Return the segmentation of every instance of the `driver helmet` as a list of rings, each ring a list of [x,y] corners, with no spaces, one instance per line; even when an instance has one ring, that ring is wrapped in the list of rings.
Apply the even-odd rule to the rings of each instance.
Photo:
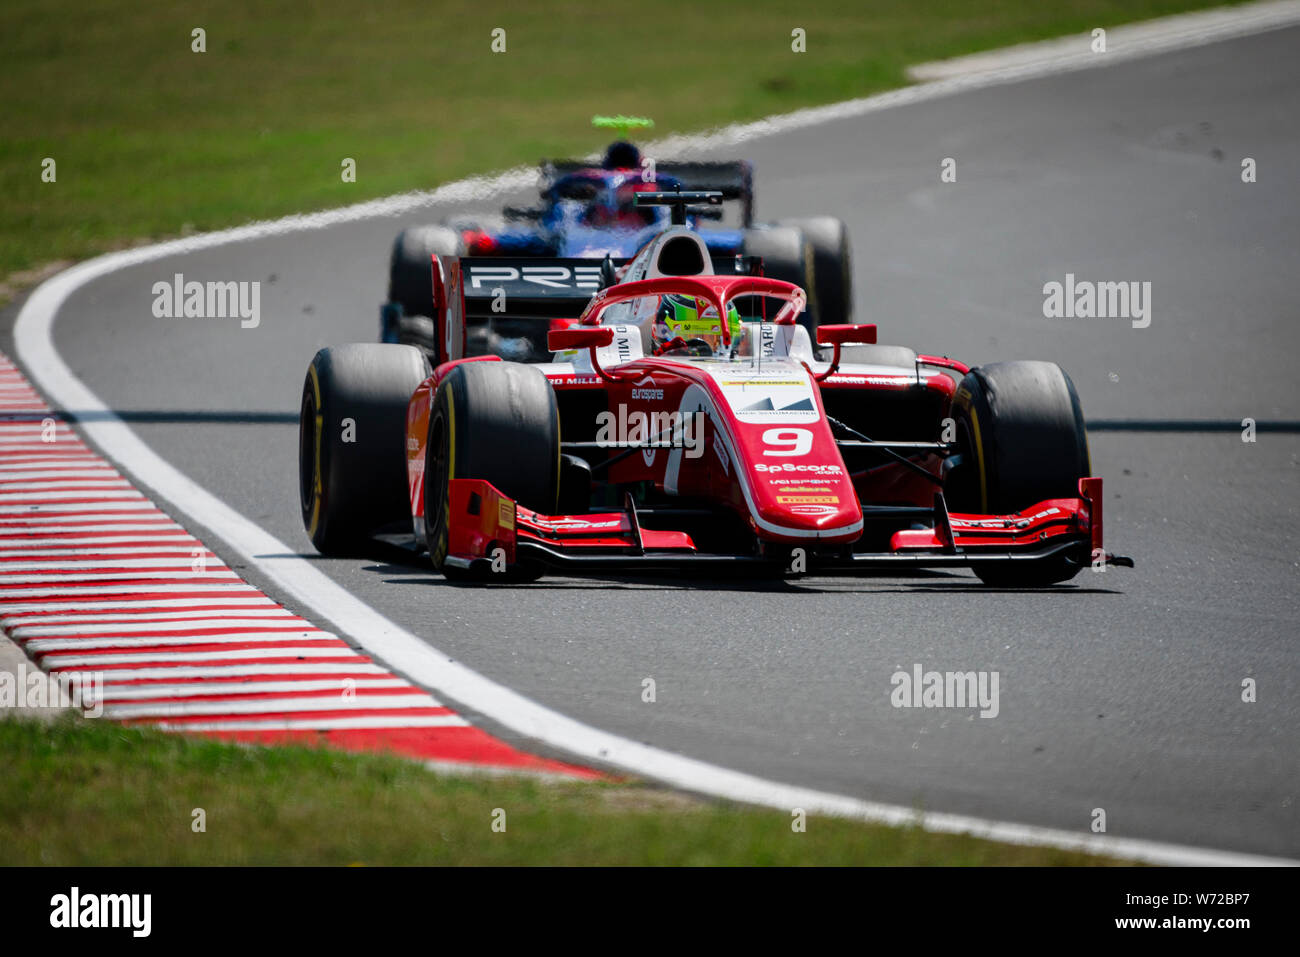
[[[654,319],[652,337],[656,347],[661,347],[679,337],[694,346],[697,339],[708,346],[709,354],[718,354],[724,347],[723,335],[716,308],[706,301],[692,296],[676,294],[665,294],[662,298]],[[727,307],[727,319],[732,347],[736,347],[740,342],[744,329],[743,322],[735,304],[728,302]]]
[[[602,162],[602,167],[606,170],[635,169],[641,166],[641,154],[637,147],[628,141],[616,141],[609,146]]]

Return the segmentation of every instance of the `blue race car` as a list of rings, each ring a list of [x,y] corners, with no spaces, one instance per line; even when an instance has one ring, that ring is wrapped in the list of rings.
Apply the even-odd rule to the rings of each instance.
[[[847,229],[840,219],[826,216],[757,224],[753,221],[753,170],[748,162],[658,162],[646,157],[626,137],[627,128],[653,125],[647,120],[626,117],[594,118],[595,125],[620,127],[625,137],[609,145],[599,166],[585,161],[544,161],[541,165],[541,204],[530,208],[506,207],[499,216],[457,217],[437,225],[409,227],[399,234],[392,249],[388,302],[381,309],[382,340],[432,347],[432,255],[520,258],[626,260],[670,225],[668,207],[635,204],[638,192],[713,191],[740,207],[731,225],[723,225],[723,209],[715,205],[689,208],[685,223],[700,233],[715,260],[734,255],[761,259],[762,274],[797,284],[809,292],[808,308],[799,320],[812,332],[820,324],[851,323],[853,310],[851,255]]]

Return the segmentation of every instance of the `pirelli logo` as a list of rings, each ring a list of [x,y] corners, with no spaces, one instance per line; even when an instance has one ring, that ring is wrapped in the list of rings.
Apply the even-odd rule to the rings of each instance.
[[[562,265],[516,266],[504,265],[474,265],[466,267],[468,289],[490,292],[493,288],[506,284],[523,284],[533,287],[543,294],[548,290],[573,292],[578,290],[594,292],[600,288],[600,265],[571,267]]]

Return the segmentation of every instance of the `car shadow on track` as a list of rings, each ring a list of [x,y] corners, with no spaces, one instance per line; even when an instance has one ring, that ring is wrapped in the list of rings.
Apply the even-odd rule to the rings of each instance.
[[[365,562],[359,570],[384,577],[383,584],[474,590],[526,590],[543,592],[607,590],[622,591],[698,591],[783,594],[840,594],[854,591],[865,595],[974,594],[1123,595],[1123,589],[1067,582],[1056,586],[1020,587],[988,586],[967,573],[928,569],[885,572],[858,569],[833,576],[814,575],[803,578],[756,577],[752,568],[738,569],[735,573],[696,577],[670,572],[581,577],[568,574],[548,576],[532,582],[450,581],[432,569],[425,552],[380,541],[372,541],[364,554],[352,558]],[[257,558],[297,557],[314,562],[348,561],[306,552],[283,555],[264,555]]]
[[[739,572],[733,576],[688,577],[677,573],[622,575],[615,577],[576,577],[569,575],[546,577],[529,583],[484,581],[478,582],[449,581],[430,568],[422,555],[414,559],[361,566],[363,571],[385,576],[383,584],[477,590],[586,591],[596,590],[637,591],[665,590],[784,594],[838,594],[855,591],[864,594],[951,594],[958,592],[977,594],[1014,594],[1035,593],[1070,595],[1123,594],[1121,590],[1064,583],[1056,586],[1019,588],[987,585],[961,574],[941,571],[917,570],[907,574],[856,572],[831,577],[813,576],[804,579],[757,577]]]

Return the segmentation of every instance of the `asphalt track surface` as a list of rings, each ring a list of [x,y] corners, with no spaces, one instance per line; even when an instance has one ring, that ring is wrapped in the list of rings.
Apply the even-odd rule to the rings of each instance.
[[[854,241],[858,320],[879,323],[881,339],[979,362],[1021,358],[1054,359],[1071,374],[1091,422],[1094,473],[1105,476],[1108,546],[1139,563],[1044,592],[991,591],[966,572],[906,577],[809,578],[785,584],[663,579],[604,581],[552,578],[528,587],[453,587],[425,568],[384,561],[318,560],[323,570],[394,621],[494,680],[590,725],[729,768],[870,800],[1083,831],[1103,807],[1109,834],[1300,858],[1300,668],[1297,664],[1300,449],[1292,370],[1300,336],[1296,265],[1300,244],[1300,29],[1288,29],[1097,69],[965,93],[753,141],[741,151],[756,163],[760,217],[832,212],[848,221]],[[375,338],[390,241],[400,227],[454,211],[432,205],[426,213],[243,242],[125,269],[83,287],[65,304],[54,332],[66,363],[168,461],[287,543],[314,557],[297,515],[296,410],[303,372],[318,347]],[[189,280],[262,280],[262,325],[245,331],[235,321],[154,319],[151,286],[179,271]],[[1000,714],[990,721],[967,711],[893,708],[890,675],[918,663],[928,669],[1000,672]],[[1071,272],[1081,279],[1151,281],[1153,323],[1143,330],[1121,319],[1044,319],[1042,286]],[[1239,433],[1243,417],[1284,424],[1246,444]],[[957,183],[939,182],[942,158],[957,160]],[[1258,183],[1241,182],[1241,158],[1257,160]],[[1258,702],[1241,702],[1242,679],[1257,679]],[[655,678],[657,703],[642,702],[644,678]]]

